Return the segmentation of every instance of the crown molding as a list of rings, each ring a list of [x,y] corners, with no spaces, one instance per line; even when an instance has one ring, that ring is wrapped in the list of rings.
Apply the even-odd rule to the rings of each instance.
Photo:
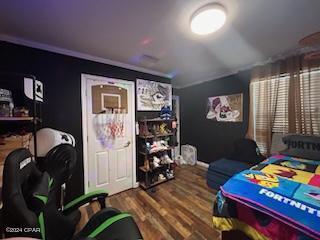
[[[164,73],[129,64],[108,59],[100,57],[95,56],[88,54],[75,51],[54,46],[25,39],[11,36],[4,34],[0,34],[0,41],[10,42],[15,44],[29,47],[48,51],[78,58],[106,64],[127,69],[144,73],[151,74],[157,76],[164,77],[170,79],[172,79],[169,75]]]

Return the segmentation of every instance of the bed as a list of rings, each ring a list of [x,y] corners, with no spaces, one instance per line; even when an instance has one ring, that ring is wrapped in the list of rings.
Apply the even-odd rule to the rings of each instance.
[[[272,156],[259,164],[234,176],[226,183],[221,188],[217,195],[213,211],[213,223],[215,227],[223,231],[238,230],[243,232],[252,239],[286,239],[284,240],[320,239],[320,161],[315,160],[319,155],[319,153],[312,153],[312,159],[301,158],[281,154]],[[310,150],[320,151],[320,149],[314,148]],[[294,146],[303,146],[298,144]],[[305,153],[306,149],[302,150]],[[295,151],[298,149],[291,149]],[[300,156],[304,154],[297,154]]]

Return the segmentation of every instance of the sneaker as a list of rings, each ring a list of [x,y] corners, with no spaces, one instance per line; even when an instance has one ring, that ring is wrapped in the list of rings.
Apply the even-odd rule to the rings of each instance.
[[[164,159],[165,163],[170,164],[174,162],[166,153],[164,156]]]
[[[163,140],[160,141],[160,146],[166,148],[170,147],[168,146],[168,142]]]
[[[149,152],[152,153],[159,151],[159,142],[158,141],[154,141],[152,145],[151,146],[151,150],[150,148]]]
[[[158,174],[160,175],[158,177],[159,181],[164,180],[167,178],[162,174]]]
[[[153,162],[154,168],[158,168],[160,165],[160,159],[155,156],[153,158]]]

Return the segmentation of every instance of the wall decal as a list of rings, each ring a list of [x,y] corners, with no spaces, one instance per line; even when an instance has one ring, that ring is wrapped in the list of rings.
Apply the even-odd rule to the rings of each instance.
[[[137,110],[140,111],[160,111],[163,106],[168,105],[171,109],[172,101],[172,85],[170,84],[161,83],[157,82],[138,79],[137,80],[136,88],[137,92]]]
[[[212,97],[208,98],[207,113],[206,118],[211,120],[225,122],[242,122],[243,120],[243,95],[242,93],[240,94],[235,94],[231,95],[221,96]]]

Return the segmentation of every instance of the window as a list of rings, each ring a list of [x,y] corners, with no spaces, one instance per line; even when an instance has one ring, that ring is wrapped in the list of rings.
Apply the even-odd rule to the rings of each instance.
[[[301,117],[302,124],[302,128],[303,126],[302,132],[308,134],[315,134],[320,135],[320,69],[309,72],[304,72],[300,75],[301,79],[300,80],[301,104],[302,118]]]
[[[266,153],[268,148],[266,138],[268,136],[272,136],[273,133],[281,133],[286,134],[289,130],[289,96],[290,98],[289,89],[290,78],[289,74],[284,74],[278,77],[270,78],[251,83],[251,88],[253,100],[253,109],[254,131],[254,137],[260,149],[264,153]],[[295,106],[294,119],[297,133],[312,134],[320,134],[320,69],[314,69],[311,71],[300,72],[300,76],[299,84],[295,90],[295,95],[300,97],[299,101],[294,101]]]

